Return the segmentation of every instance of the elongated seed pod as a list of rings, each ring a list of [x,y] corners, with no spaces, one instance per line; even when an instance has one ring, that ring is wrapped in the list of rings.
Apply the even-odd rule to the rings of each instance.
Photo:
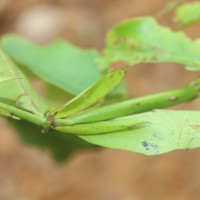
[[[132,119],[132,117],[127,117],[125,118],[120,118],[107,121],[103,121],[99,122],[84,124],[68,126],[60,125],[62,126],[53,127],[53,129],[63,132],[80,135],[83,134],[87,135],[90,134],[99,134],[108,133],[125,130],[130,130],[135,129],[139,127],[143,126],[147,124],[147,122],[143,121],[137,121]]]

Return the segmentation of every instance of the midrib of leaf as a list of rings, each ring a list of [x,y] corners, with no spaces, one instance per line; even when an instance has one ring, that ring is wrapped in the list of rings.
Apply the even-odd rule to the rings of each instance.
[[[37,113],[41,113],[41,109],[36,105],[30,97],[28,92],[24,86],[22,82],[23,78],[24,77],[17,77],[18,75],[17,71],[16,70],[14,65],[13,67],[13,65],[2,52],[2,50],[0,50],[0,54],[4,60],[6,64],[7,69],[14,75],[14,77],[21,78],[19,79],[15,79],[15,83],[17,83],[19,87],[22,91],[23,93],[19,95],[18,99],[16,99],[15,101],[17,104],[17,100],[19,100],[22,96],[26,95],[28,97],[29,101],[33,107],[34,107],[37,112]],[[11,66],[12,64],[12,68]]]

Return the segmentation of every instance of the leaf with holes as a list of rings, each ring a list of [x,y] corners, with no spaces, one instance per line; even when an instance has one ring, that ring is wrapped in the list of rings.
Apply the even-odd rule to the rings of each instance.
[[[161,26],[156,22],[154,18],[150,17],[142,17],[128,20],[116,26],[108,33],[106,43],[106,47],[104,51],[104,56],[102,59],[102,65],[107,66],[118,61],[124,61],[132,65],[143,63],[155,63],[170,62],[185,65],[187,70],[200,70],[200,50],[197,44],[186,36],[183,32],[174,32],[168,28]]]

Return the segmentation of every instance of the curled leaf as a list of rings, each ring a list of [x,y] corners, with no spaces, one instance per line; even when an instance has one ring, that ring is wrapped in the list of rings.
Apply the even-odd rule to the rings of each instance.
[[[17,107],[30,112],[37,113],[37,114],[42,113],[46,106],[38,96],[32,88],[26,77],[24,75],[4,52],[0,50],[0,101],[4,103],[8,104],[12,106]]]

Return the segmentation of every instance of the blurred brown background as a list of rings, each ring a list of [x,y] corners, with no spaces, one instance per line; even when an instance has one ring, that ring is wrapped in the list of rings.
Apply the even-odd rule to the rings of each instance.
[[[148,157],[131,152],[109,149],[104,149],[79,153],[72,156],[71,159],[62,164],[58,164],[54,163],[48,153],[32,147],[20,144],[12,130],[1,118],[0,125],[0,200],[161,200],[179,200],[200,199],[200,150],[180,151],[171,152],[167,154],[153,157]],[[0,0],[0,34],[4,34],[8,32],[15,32],[41,43],[45,43],[59,36],[64,38],[81,47],[94,47],[101,50],[104,45],[105,33],[110,27],[124,19],[142,15],[151,15],[158,16],[159,12],[168,1],[158,0],[151,1],[147,0],[35,0]],[[127,78],[130,94],[134,96],[157,92],[184,85],[197,76],[197,73],[186,72],[178,66],[170,64],[152,65],[138,67],[130,69]],[[200,36],[200,25],[198,24],[184,30],[190,37],[195,38]],[[199,109],[199,100],[195,100],[193,103],[177,106],[176,109]],[[175,28],[171,20],[172,15],[168,13],[165,17],[157,19],[163,24]]]

